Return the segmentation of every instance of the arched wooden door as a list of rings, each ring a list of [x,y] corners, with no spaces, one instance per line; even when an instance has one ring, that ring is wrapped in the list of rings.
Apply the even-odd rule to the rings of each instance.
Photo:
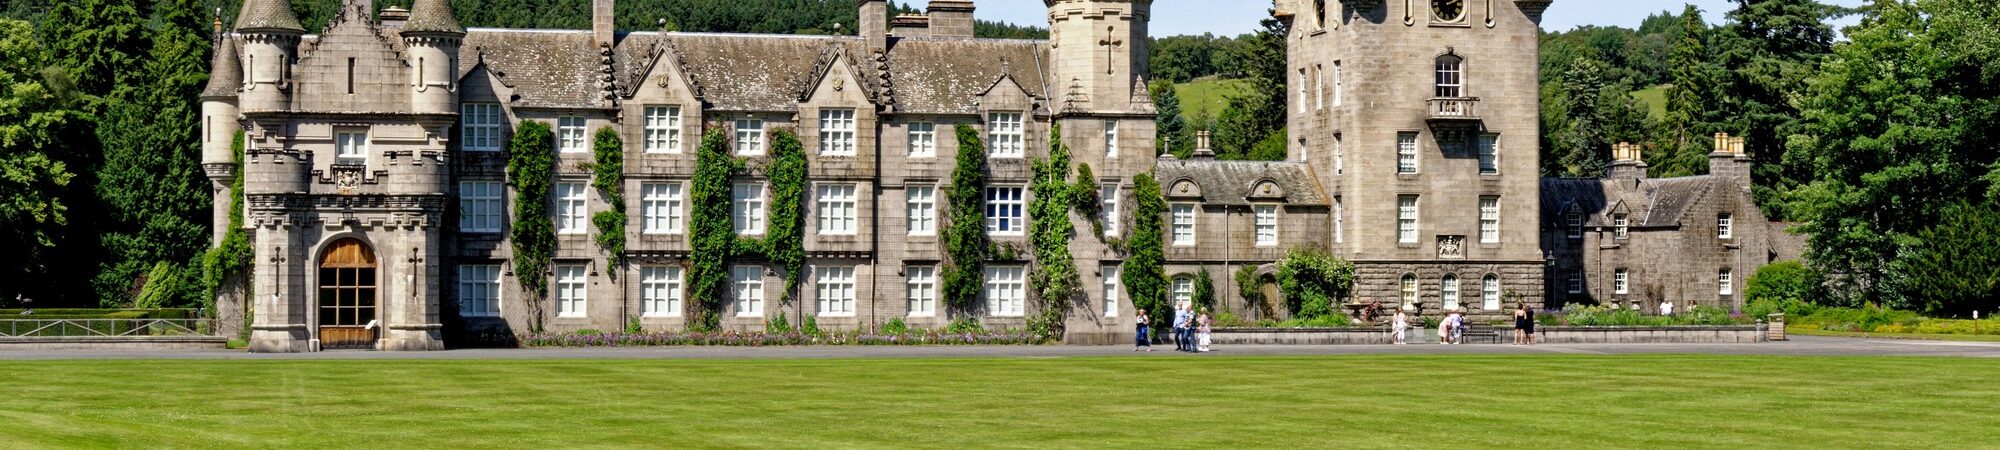
[[[375,256],[366,244],[351,238],[337,241],[327,247],[319,259],[318,284],[318,300],[319,334],[322,348],[331,349],[346,348],[373,349],[379,327],[369,328],[369,324],[377,319],[378,268]]]

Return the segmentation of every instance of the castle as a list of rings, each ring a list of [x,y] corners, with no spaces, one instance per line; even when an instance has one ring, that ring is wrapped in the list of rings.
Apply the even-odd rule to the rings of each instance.
[[[612,0],[594,0],[591,30],[465,29],[446,0],[416,0],[408,11],[349,0],[320,35],[307,35],[285,0],[248,0],[217,48],[212,79],[203,94],[203,163],[216,187],[216,223],[227,223],[232,183],[240,177],[255,255],[249,295],[224,306],[252,311],[251,350],[283,353],[332,348],[443,349],[447,332],[523,334],[536,325],[550,330],[683,329],[688,323],[689,193],[699,136],[716,129],[730,136],[732,153],[761,168],[776,130],[797,130],[811,168],[804,198],[806,266],[796,301],[783,303],[781,269],[763,260],[732,259],[723,328],[760,331],[772,318],[811,319],[826,329],[872,328],[897,318],[914,327],[941,327],[954,319],[940,303],[940,217],[958,146],[950,131],[959,124],[977,128],[989,151],[984,208],[990,240],[1026,248],[1029,160],[1047,153],[1051,128],[1098,177],[1104,212],[1102,235],[1085,230],[1070,244],[1090,305],[1073,309],[1064,322],[1068,343],[1127,342],[1133,330],[1132,302],[1119,280],[1122,252],[1108,244],[1131,230],[1134,176],[1155,173],[1170,204],[1165,247],[1172,298],[1192,298],[1196,273],[1210,273],[1227,308],[1257,318],[1284,314],[1236,300],[1234,273],[1249,266],[1273,300],[1271,264],[1292,247],[1324,247],[1358,264],[1354,300],[1499,314],[1502,303],[1540,305],[1553,298],[1542,280],[1607,264],[1638,264],[1661,255],[1598,249],[1690,227],[1691,213],[1735,214],[1737,230],[1770,229],[1747,199],[1747,180],[1716,174],[1695,182],[1644,179],[1544,180],[1537,175],[1537,23],[1550,0],[1278,0],[1276,15],[1292,22],[1290,155],[1280,162],[1215,161],[1205,150],[1187,160],[1155,156],[1155,111],[1145,87],[1152,0],[1047,0],[1050,40],[974,39],[971,0],[930,0],[926,14],[889,17],[886,0],[862,0],[854,37],[614,31]],[[508,234],[516,192],[507,178],[508,142],[518,123],[545,122],[554,132],[555,173],[548,198],[557,241],[545,296],[530,295],[514,272]],[[615,256],[593,241],[592,214],[612,207],[592,184],[590,136],[607,127],[623,138],[628,247]],[[1029,256],[986,264],[978,319],[990,327],[1021,327],[1032,312]],[[733,178],[729,198],[735,232],[749,237],[764,233],[772,198],[771,180],[754,168]],[[1733,295],[1696,296],[1688,270],[1633,267],[1627,282],[1656,279],[1688,299],[1728,305]],[[1646,217],[1612,242],[1568,237],[1608,223],[1598,217]],[[1759,246],[1699,248],[1738,255],[1701,260],[1746,275],[1763,259],[1742,257]],[[1695,251],[1692,244],[1630,247],[1633,252]],[[1551,221],[1551,211],[1592,217],[1584,222]],[[245,135],[240,172],[230,142]],[[1735,243],[1766,237],[1746,230]]]

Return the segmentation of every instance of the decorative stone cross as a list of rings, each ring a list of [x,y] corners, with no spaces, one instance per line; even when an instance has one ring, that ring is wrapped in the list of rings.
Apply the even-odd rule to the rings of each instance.
[[[1109,26],[1107,29],[1107,38],[1100,41],[1098,44],[1107,48],[1107,74],[1115,74],[1115,70],[1113,66],[1115,63],[1115,57],[1117,49],[1123,46],[1124,41],[1110,38],[1108,36],[1115,35],[1115,26]]]

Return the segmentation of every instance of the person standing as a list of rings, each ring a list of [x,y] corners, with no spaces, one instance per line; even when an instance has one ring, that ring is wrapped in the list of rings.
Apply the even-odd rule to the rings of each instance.
[[[1153,351],[1150,342],[1150,321],[1146,311],[1143,308],[1137,311],[1135,335],[1135,345],[1134,352],[1138,351],[1142,348],[1148,352]]]
[[[1196,319],[1198,350],[1200,352],[1206,352],[1210,351],[1211,339],[1211,324],[1212,320],[1208,312],[1204,310],[1200,314]]]
[[[1172,328],[1176,345],[1176,351],[1188,351],[1192,348],[1188,339],[1186,331],[1192,318],[1187,309],[1187,303],[1183,302],[1177,302],[1175,306],[1175,316],[1172,323]]]
[[[1521,307],[1524,313],[1523,324],[1522,323],[1525,345],[1533,346],[1534,342],[1534,332],[1535,328],[1534,311],[1525,307],[1524,303]]]
[[[1448,314],[1447,320],[1450,324],[1450,342],[1455,345],[1462,344],[1465,324],[1464,323],[1463,316],[1458,310],[1454,310]]]
[[[1674,309],[1674,303],[1671,301],[1665,301],[1660,304],[1660,314],[1663,316],[1672,316]]]
[[[1524,304],[1517,303],[1517,308],[1513,313],[1513,317],[1514,321],[1513,326],[1513,345],[1525,345],[1525,326],[1527,314]]]
[[[1409,327],[1408,318],[1405,312],[1399,309],[1395,314],[1392,321],[1392,332],[1395,345],[1406,345],[1406,334]]]

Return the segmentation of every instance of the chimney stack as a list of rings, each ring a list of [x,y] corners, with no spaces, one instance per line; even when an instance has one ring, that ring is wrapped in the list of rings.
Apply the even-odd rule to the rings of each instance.
[[[1641,145],[1621,142],[1613,146],[1613,160],[1607,170],[1607,178],[1624,181],[1630,181],[1636,186],[1638,181],[1647,178],[1648,174],[1647,170],[1648,166],[1643,160]]]
[[[592,15],[593,44],[600,47],[611,47],[615,45],[615,25],[614,18],[615,0],[593,0]]]
[[[1714,150],[1709,156],[1709,172],[1715,176],[1735,180],[1744,189],[1749,189],[1751,162],[1749,157],[1745,152],[1746,142],[1744,137],[1733,137],[1726,133],[1716,133],[1714,141]]]
[[[378,16],[381,27],[387,29],[400,29],[406,24],[410,16],[409,10],[394,6],[383,8]]]
[[[887,0],[861,0],[859,4],[858,34],[863,37],[869,51],[886,51],[889,26]]]
[[[927,9],[929,20],[930,35],[939,37],[970,38],[974,37],[974,2],[969,0],[930,0]]]
[[[901,37],[912,37],[929,36],[929,17],[918,14],[902,14],[890,19],[890,35]]]
[[[1214,160],[1216,156],[1210,147],[1210,132],[1205,130],[1197,131],[1197,144],[1196,148],[1191,156],[1190,160]]]

